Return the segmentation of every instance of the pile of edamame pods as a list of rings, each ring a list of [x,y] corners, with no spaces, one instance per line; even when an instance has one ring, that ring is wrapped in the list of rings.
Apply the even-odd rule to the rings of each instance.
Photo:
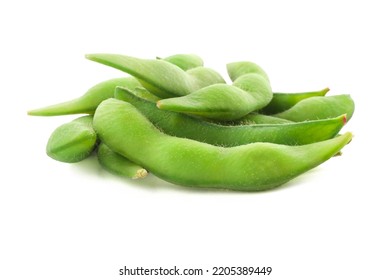
[[[273,93],[265,71],[255,63],[247,61],[227,63],[227,72],[232,82],[226,82],[222,76],[212,69],[205,67],[203,61],[199,56],[191,54],[177,54],[166,58],[144,59],[115,54],[91,54],[86,56],[90,60],[116,68],[129,74],[125,77],[104,81],[91,88],[79,98],[42,108],[29,111],[28,115],[41,116],[53,116],[73,114],[85,114],[57,128],[50,137],[47,144],[47,154],[55,160],[71,163],[81,161],[97,151],[97,158],[104,169],[116,174],[132,178],[143,178],[150,172],[162,179],[175,184],[192,187],[227,189],[241,191],[261,191],[277,187],[324,162],[340,152],[343,147],[351,141],[352,134],[348,132],[340,135],[340,131],[353,115],[354,103],[350,95],[339,95],[325,96],[329,89],[299,93]]]

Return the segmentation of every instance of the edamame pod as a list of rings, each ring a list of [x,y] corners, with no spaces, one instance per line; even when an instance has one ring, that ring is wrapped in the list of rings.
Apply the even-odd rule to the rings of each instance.
[[[208,85],[219,83],[225,83],[222,77],[214,70],[204,67],[193,68],[186,72],[186,71],[171,63],[163,60],[155,59],[156,60],[141,59],[122,55],[112,54],[88,54],[86,58],[123,71],[132,75],[138,79],[145,88],[155,95],[161,98],[166,98],[186,95]]]
[[[267,143],[255,143],[229,148],[219,147],[197,141],[166,135],[159,130],[131,104],[115,99],[108,99],[100,104],[95,113],[94,120],[94,127],[102,141],[114,151],[142,166],[157,176],[169,182],[185,186],[228,189],[239,191],[260,191],[277,187],[324,162],[340,151],[352,138],[351,132],[329,140],[301,146],[289,146]]]
[[[299,102],[295,105],[289,109],[283,112],[276,114],[272,115],[272,116],[289,120],[296,122],[300,122],[310,120],[316,120],[321,119],[332,118],[343,114],[347,114],[347,121],[351,120],[354,110],[354,102],[350,96],[351,95],[333,95],[335,96],[314,97],[303,100]]]
[[[230,78],[233,82],[237,80],[238,78],[247,74],[254,73],[261,75],[264,79],[270,82],[269,78],[267,74],[261,67],[256,64],[252,62],[246,61],[243,61],[239,62],[234,62],[227,64],[227,68],[228,72]]]
[[[48,141],[46,148],[47,155],[56,160],[63,162],[72,163],[81,161],[90,155],[94,149],[97,141],[97,136],[92,126],[92,116],[83,116],[60,126],[52,133]]]
[[[272,100],[272,91],[267,77],[264,71],[256,64],[249,62],[235,62],[227,65],[229,75],[234,81],[232,85],[218,84],[207,86],[186,96],[164,99],[157,102],[157,106],[161,109],[205,117],[210,119],[226,121],[239,119],[246,115],[267,105]]]
[[[147,100],[151,102],[157,103],[156,102],[161,99],[151,93],[147,90],[146,89],[141,87],[138,87],[133,90],[130,91],[136,96],[142,99]],[[115,97],[117,89],[115,92],[114,97]],[[116,88],[120,88],[122,87],[118,87]]]
[[[305,99],[317,96],[325,96],[326,94],[329,90],[329,88],[325,88],[319,91],[308,92],[296,93],[273,93],[273,97],[270,103],[260,111],[263,113],[266,114],[274,114],[282,112],[290,108],[299,102]]]
[[[131,103],[135,107],[155,125],[165,133],[175,136],[192,139],[214,145],[229,147],[247,144],[255,142],[268,142],[289,145],[301,145],[320,141],[332,138],[340,131],[345,122],[345,116],[340,116],[331,119],[294,123],[267,125],[222,125],[206,121],[183,114],[174,112],[159,110],[154,103],[135,96],[131,91],[125,88],[117,87],[115,94],[115,98]]]
[[[89,89],[85,94],[78,98],[68,101],[50,106],[28,111],[28,114],[34,116],[53,116],[73,114],[93,114],[97,106],[105,99],[113,97],[116,86],[122,86],[131,89],[142,85],[133,77],[125,77],[121,78],[112,79],[102,82]]]
[[[293,123],[293,122],[288,120],[272,116],[256,113],[252,113],[245,116],[244,117],[234,121],[232,121],[232,124],[248,124],[246,125],[253,124],[280,124]]]
[[[204,63],[202,59],[198,56],[194,54],[177,54],[162,59],[173,64],[186,71],[193,68],[204,66]],[[157,57],[157,59],[161,59],[162,58]]]
[[[136,179],[143,178],[147,175],[147,171],[140,166],[132,162],[126,158],[112,151],[108,146],[101,142],[98,147],[97,154],[98,160],[103,168],[111,173],[125,177]]]

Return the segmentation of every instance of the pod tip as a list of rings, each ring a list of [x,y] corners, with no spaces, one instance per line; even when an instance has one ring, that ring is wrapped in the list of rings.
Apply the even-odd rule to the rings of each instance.
[[[27,111],[27,115],[32,116],[45,116],[45,114],[41,112],[43,111],[38,109],[34,109],[32,110]]]
[[[347,122],[347,116],[345,113],[343,116],[343,124],[345,125]]]
[[[319,92],[324,96],[330,91],[330,88],[328,87],[326,87]]]
[[[96,57],[100,54],[85,54],[85,56],[84,57],[89,60],[94,61],[98,58]]]

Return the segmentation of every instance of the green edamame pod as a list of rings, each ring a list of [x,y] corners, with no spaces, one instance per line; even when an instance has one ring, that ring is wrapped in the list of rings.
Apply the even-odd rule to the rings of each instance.
[[[97,141],[97,136],[92,126],[93,116],[83,116],[60,126],[52,133],[48,141],[46,148],[47,155],[56,160],[63,162],[72,163],[81,161],[90,155],[94,149]]]
[[[122,55],[112,54],[88,54],[86,58],[120,70],[130,74],[137,78],[145,88],[155,95],[161,98],[166,98],[186,95],[210,84],[225,83],[224,79],[214,70],[204,67],[199,67],[191,69],[187,72],[172,63],[163,60],[153,59],[155,60],[141,59]],[[203,80],[206,76],[208,80]]]
[[[199,56],[195,55],[177,54],[179,55],[175,55],[165,58],[164,60],[169,62],[179,67],[187,72],[191,76],[192,76],[199,88],[202,88],[209,85],[214,84],[218,81],[224,83],[221,79],[220,75],[212,69],[203,67],[203,60]]]
[[[347,121],[351,120],[354,110],[354,102],[350,96],[351,95],[333,95],[335,96],[314,97],[303,100],[299,102],[295,105],[289,109],[283,112],[276,114],[272,115],[272,116],[298,122],[310,120],[316,120],[321,119],[332,118],[343,114],[347,114]]]
[[[246,125],[255,124],[281,124],[292,123],[294,122],[284,119],[280,118],[262,114],[256,113],[251,113],[239,119],[234,121],[228,122],[224,122],[227,124],[232,123],[230,124],[239,125],[239,124],[243,125],[248,124]]]
[[[228,147],[242,145],[257,142],[268,142],[289,145],[301,145],[320,141],[332,138],[339,132],[344,125],[345,121],[345,116],[341,116],[331,119],[305,122],[268,125],[222,125],[209,122],[183,114],[174,112],[160,110],[156,108],[155,103],[140,98],[131,93],[128,89],[117,87],[115,94],[115,98],[131,103],[135,107],[155,125],[165,133],[175,136],[192,139],[210,144]]]
[[[172,64],[173,64],[186,71],[193,68],[204,66],[204,62],[203,61],[200,57],[194,54],[178,54],[167,57],[162,59]],[[157,57],[157,59],[161,59],[162,58]]]
[[[256,64],[249,62],[235,62],[227,65],[229,75],[234,81],[232,85],[220,84],[216,84],[205,87],[186,96],[165,99],[158,101],[157,105],[159,109],[178,112],[205,117],[210,119],[226,121],[239,119],[253,111],[261,109],[271,101],[272,97],[272,91],[267,77],[264,71]]]
[[[118,86],[126,87],[132,89],[141,85],[135,78],[131,77],[125,77],[121,78],[112,79],[102,82],[89,89],[85,94],[78,98],[68,101],[50,106],[29,111],[28,114],[35,116],[53,116],[73,114],[93,114],[97,106],[104,100],[108,98],[113,98],[115,89]]]
[[[108,146],[103,143],[100,143],[97,150],[97,154],[98,160],[103,168],[111,173],[125,177],[134,179],[143,178],[147,175],[147,171],[140,166],[132,162],[126,158],[112,151]]]
[[[348,133],[329,140],[301,146],[289,146],[267,143],[255,143],[229,148],[219,147],[197,141],[166,135],[159,130],[131,104],[115,99],[108,99],[100,104],[95,113],[93,125],[102,141],[114,151],[142,166],[157,176],[169,182],[181,185],[206,188],[218,188],[242,191],[259,191],[274,188],[321,164],[339,152],[351,140],[352,134]]]
[[[131,91],[132,93],[140,98],[153,102],[156,102],[161,99],[151,93],[147,90],[146,89],[141,87],[138,87]],[[114,95],[115,97],[115,94]]]
[[[290,108],[299,102],[305,99],[317,96],[325,96],[326,94],[329,90],[329,88],[324,88],[324,89],[317,91],[310,92],[294,93],[273,93],[273,97],[270,103],[260,111],[263,113],[266,114],[274,114],[282,112]]]
[[[247,61],[244,61],[240,62],[235,62],[227,64],[227,68],[228,72],[230,78],[233,82],[237,80],[238,78],[247,74],[254,73],[261,75],[266,81],[270,82],[269,78],[267,74],[261,67],[256,64],[252,62]]]
[[[204,67],[198,67],[187,70],[186,73],[189,75],[196,85],[196,89],[201,89],[208,86],[218,84],[225,84],[225,82],[221,77],[219,73],[218,73],[214,70],[210,68]]]

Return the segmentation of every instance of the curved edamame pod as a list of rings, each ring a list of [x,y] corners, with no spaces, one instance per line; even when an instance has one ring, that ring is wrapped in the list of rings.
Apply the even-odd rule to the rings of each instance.
[[[125,177],[136,179],[143,178],[147,175],[147,171],[140,166],[132,162],[126,158],[112,151],[108,146],[103,143],[100,143],[97,150],[97,156],[99,162],[103,168],[111,173]]]
[[[340,151],[351,140],[352,134],[348,133],[330,140],[299,146],[289,146],[267,143],[255,143],[229,148],[219,147],[188,139],[179,138],[167,135],[161,132],[131,104],[115,99],[108,99],[100,104],[95,113],[94,120],[94,127],[102,141],[114,151],[142,166],[164,180],[180,185],[207,188],[218,188],[242,191],[259,191],[274,188],[292,179],[324,162]]]
[[[86,58],[115,68],[121,70],[130,74],[137,78],[145,88],[155,95],[161,98],[166,98],[186,95],[208,85],[220,83],[225,83],[222,77],[215,71],[209,68],[203,67],[192,68],[187,72],[172,63],[162,60],[157,59],[153,60],[136,58],[122,55],[112,54],[88,54]]]
[[[329,139],[335,136],[345,124],[345,115],[330,119],[295,123],[259,125],[232,125],[228,126],[209,122],[183,114],[174,112],[160,110],[156,108],[155,103],[140,98],[127,89],[118,87],[115,93],[115,98],[131,103],[135,107],[155,125],[165,133],[175,136],[192,139],[210,144],[229,147],[247,144],[255,142],[268,142],[289,145],[301,145]]]
[[[157,59],[161,59],[171,63],[186,71],[193,68],[205,66],[204,65],[203,59],[198,56],[194,54],[177,54],[165,58],[161,58],[157,57]]]
[[[92,116],[83,116],[60,126],[52,133],[48,141],[46,148],[47,155],[56,160],[63,162],[72,163],[81,161],[90,155],[94,149],[97,141],[97,136],[92,126]]]
[[[354,102],[350,95],[335,95],[333,96],[313,97],[301,101],[289,109],[283,112],[276,114],[272,115],[272,116],[298,122],[310,120],[314,120],[332,118],[343,114],[347,114],[347,121],[351,120],[354,110]]]
[[[268,104],[272,98],[272,91],[267,77],[264,71],[256,64],[249,62],[235,62],[227,65],[229,75],[234,82],[231,86],[224,84],[216,84],[205,87],[186,96],[164,99],[158,101],[157,105],[160,109],[178,112],[200,116],[216,120],[235,120],[241,118],[249,113],[262,108]]]
[[[116,86],[121,86],[126,87],[130,89],[141,86],[141,85],[135,78],[131,77],[125,77],[123,78],[119,78],[107,80],[100,83],[89,89],[85,94],[78,98],[72,100],[57,104],[41,108],[28,111],[28,115],[37,116],[53,116],[73,114],[93,114],[97,106],[105,99],[113,97]]]
[[[326,94],[329,90],[329,88],[324,88],[324,89],[317,91],[297,93],[273,93],[273,97],[271,101],[267,106],[262,109],[261,110],[262,113],[267,114],[274,114],[282,112],[290,108],[299,102],[305,99],[317,96],[325,96]]]

